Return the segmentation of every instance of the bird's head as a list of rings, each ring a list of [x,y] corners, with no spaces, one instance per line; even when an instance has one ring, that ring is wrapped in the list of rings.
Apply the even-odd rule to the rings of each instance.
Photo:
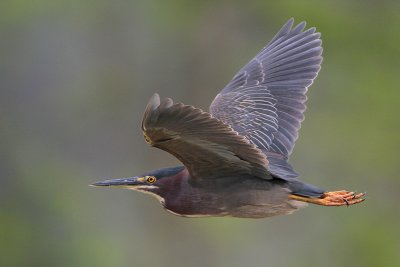
[[[115,187],[129,189],[146,193],[150,193],[158,198],[163,197],[163,193],[174,188],[170,188],[174,183],[170,181],[175,178],[179,178],[183,176],[185,168],[184,166],[175,167],[160,169],[145,173],[141,175],[128,178],[123,178],[106,180],[94,183],[91,185],[94,186]]]

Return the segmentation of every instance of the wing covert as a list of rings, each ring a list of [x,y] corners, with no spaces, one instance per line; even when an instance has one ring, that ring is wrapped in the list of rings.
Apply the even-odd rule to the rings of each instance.
[[[189,171],[192,177],[198,180],[209,178],[236,177],[246,175],[252,175],[261,178],[268,179],[272,179],[266,168],[268,162],[265,155],[245,138],[241,136],[229,126],[214,118],[208,113],[196,108],[179,103],[175,104],[168,97],[161,102],[157,93],[150,100],[146,108],[142,122],[142,128],[146,141],[151,145],[166,151],[173,155],[183,163]]]

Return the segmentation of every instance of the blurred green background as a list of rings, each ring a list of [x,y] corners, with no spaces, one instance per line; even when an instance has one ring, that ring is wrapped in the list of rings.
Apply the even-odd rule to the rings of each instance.
[[[5,0],[0,2],[0,77],[0,266],[357,266],[400,266],[399,152],[400,146],[400,55],[400,1],[192,1],[172,0],[124,1],[86,0],[44,1]],[[322,71],[310,90],[305,121],[291,161],[304,180],[330,190],[345,189],[368,191],[367,201],[361,205],[348,208],[329,208],[311,206],[292,215],[258,220],[223,218],[191,219],[179,218],[162,210],[156,200],[146,195],[126,190],[94,188],[87,184],[106,178],[132,176],[154,168],[176,165],[177,161],[165,152],[148,147],[141,136],[140,121],[147,100],[154,92],[207,110],[209,104],[217,93],[245,63],[261,49],[290,17],[316,27],[322,33],[324,56]]]

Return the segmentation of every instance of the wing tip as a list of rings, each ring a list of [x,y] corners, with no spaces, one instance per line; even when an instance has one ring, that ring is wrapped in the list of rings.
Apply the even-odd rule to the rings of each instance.
[[[160,97],[158,93],[154,93],[149,100],[146,106],[143,117],[142,122],[142,130],[145,131],[146,129],[146,124],[148,124],[151,120],[155,110],[160,106]]]
[[[286,35],[288,33],[289,33],[293,26],[294,22],[295,21],[293,17],[291,17],[282,27],[278,32],[278,34],[281,33],[279,34]]]
[[[285,26],[290,24],[290,29],[292,27],[295,20],[294,21],[294,17],[293,17],[289,18],[289,19],[285,24]]]
[[[305,28],[307,24],[306,21],[301,21],[298,25],[293,28],[293,31],[298,32],[302,32]]]
[[[153,108],[156,107],[154,108],[158,107],[160,104],[160,97],[158,93],[154,93],[149,100],[146,108],[147,110],[147,107],[155,109]]]
[[[173,106],[174,103],[172,99],[170,98],[164,98],[159,105],[159,109],[162,110],[164,110],[170,108],[172,106]]]

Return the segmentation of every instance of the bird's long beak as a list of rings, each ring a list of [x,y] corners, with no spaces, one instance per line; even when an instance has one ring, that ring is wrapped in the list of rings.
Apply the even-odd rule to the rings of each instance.
[[[107,180],[98,182],[91,184],[91,186],[103,186],[122,187],[133,187],[143,185],[145,182],[145,178],[143,177],[132,177],[130,178],[124,178]]]

